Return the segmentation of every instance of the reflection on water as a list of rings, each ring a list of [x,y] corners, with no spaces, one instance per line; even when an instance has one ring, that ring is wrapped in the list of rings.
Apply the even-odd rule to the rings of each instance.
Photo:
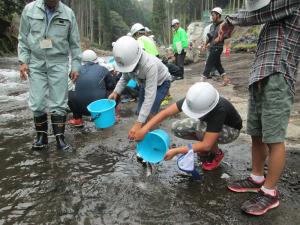
[[[248,224],[249,217],[242,217],[239,212],[240,198],[233,199],[233,195],[225,189],[225,181],[219,178],[226,173],[231,175],[231,171],[226,171],[233,164],[225,164],[216,171],[205,173],[203,182],[196,182],[189,176],[179,171],[174,160],[146,168],[136,161],[134,149],[134,144],[127,142],[127,132],[135,118],[131,116],[134,112],[133,108],[124,106],[122,120],[115,127],[105,130],[95,130],[93,123],[87,121],[83,130],[67,127],[66,138],[72,146],[73,151],[67,152],[57,151],[55,145],[55,139],[49,127],[49,145],[48,150],[40,152],[31,152],[31,146],[34,135],[32,116],[28,109],[26,101],[28,97],[28,84],[19,80],[16,61],[12,59],[0,60],[0,153],[1,157],[0,170],[0,224],[118,224]],[[231,154],[229,158],[236,163],[235,170],[243,171],[249,150],[249,145],[229,146]],[[270,220],[266,221],[260,218],[261,224],[269,224]],[[176,145],[183,144],[182,140],[174,140]],[[273,220],[275,214],[270,214]],[[244,222],[238,222],[242,218]]]
[[[71,152],[63,152],[55,150],[55,140],[50,130],[50,143],[47,151],[31,152],[31,143],[34,136],[31,115],[27,107],[28,83],[20,81],[16,62],[0,63],[0,152],[1,156],[0,173],[0,224],[12,223],[25,224],[123,224],[171,224],[181,222],[198,222],[200,214],[208,213],[210,199],[215,199],[211,190],[206,190],[206,195],[212,195],[203,201],[203,184],[194,182],[190,177],[180,173],[176,168],[174,161],[153,166],[144,167],[135,160],[134,145],[126,140],[126,133],[133,118],[126,118],[112,129],[96,131],[92,123],[88,122],[85,130],[74,130],[67,128],[67,137],[75,150]],[[224,210],[224,202],[218,202],[218,210]],[[216,216],[205,217],[210,221],[214,221]],[[132,111],[125,110],[126,115]]]

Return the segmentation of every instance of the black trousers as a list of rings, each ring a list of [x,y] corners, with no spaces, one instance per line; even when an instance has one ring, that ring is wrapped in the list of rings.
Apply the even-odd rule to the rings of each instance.
[[[82,115],[89,116],[90,116],[90,114],[88,110],[87,111],[87,107],[92,101],[89,100],[85,101],[84,101],[81,99],[76,98],[75,93],[74,91],[69,91],[68,96],[68,104],[73,114],[73,118],[75,119],[79,119],[82,118]]]
[[[181,54],[175,53],[175,63],[179,68],[180,66],[182,77],[184,76],[184,61],[186,54],[185,50],[184,52],[183,50]]]
[[[203,74],[206,77],[208,77],[213,68],[216,68],[220,75],[222,75],[226,72],[225,71],[221,63],[221,55],[223,51],[223,48],[210,48],[209,51],[209,55],[206,62],[205,68]]]

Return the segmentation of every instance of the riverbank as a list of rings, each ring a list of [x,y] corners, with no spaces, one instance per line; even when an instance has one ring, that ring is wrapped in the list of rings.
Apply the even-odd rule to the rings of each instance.
[[[299,166],[300,154],[300,115],[300,94],[298,89],[288,131],[287,142],[287,164],[279,186],[281,202],[280,207],[261,217],[249,217],[240,212],[239,206],[252,194],[235,194],[226,189],[227,180],[245,176],[249,173],[251,165],[250,160],[250,139],[243,128],[241,135],[234,143],[221,146],[225,154],[221,167],[214,171],[204,173],[204,179],[202,183],[195,182],[177,169],[175,160],[163,162],[155,167],[156,173],[147,177],[147,172],[135,159],[134,143],[127,141],[127,133],[135,119],[134,112],[136,103],[121,104],[121,121],[113,127],[106,130],[96,130],[92,122],[85,120],[85,129],[75,129],[68,126],[66,132],[66,138],[73,148],[70,152],[57,151],[55,147],[55,138],[49,128],[49,149],[43,152],[31,152],[31,146],[34,135],[32,116],[27,106],[26,100],[28,96],[28,83],[19,81],[16,59],[0,59],[0,150],[2,161],[0,165],[0,224],[190,224],[263,225],[267,224],[278,225],[299,225],[300,170]],[[233,54],[227,58],[223,58],[224,66],[234,84],[227,87],[219,87],[219,82],[208,80],[218,89],[222,95],[231,100],[241,114],[245,125],[247,110],[247,80],[253,54]],[[198,81],[204,66],[203,58],[199,63],[187,66],[184,80],[174,82],[171,87],[172,103],[183,97],[190,85]],[[186,117],[182,114],[162,123],[161,128],[169,131],[172,143],[179,145],[188,143],[177,138],[170,132],[172,121]]]

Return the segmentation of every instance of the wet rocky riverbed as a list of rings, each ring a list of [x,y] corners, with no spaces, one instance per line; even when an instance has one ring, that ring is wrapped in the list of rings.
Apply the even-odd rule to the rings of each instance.
[[[281,197],[281,206],[262,217],[251,217],[242,213],[238,207],[253,194],[235,194],[226,189],[227,180],[245,176],[250,172],[250,140],[243,130],[239,139],[232,144],[221,146],[226,154],[221,167],[214,171],[204,173],[202,182],[195,181],[178,170],[174,160],[157,164],[152,174],[135,160],[135,145],[127,140],[127,132],[134,120],[135,103],[122,104],[121,121],[113,127],[105,130],[96,130],[91,122],[87,120],[84,130],[67,127],[66,138],[72,146],[72,151],[65,152],[56,150],[54,137],[50,128],[50,143],[47,151],[33,152],[31,146],[34,135],[32,116],[27,106],[28,84],[18,78],[16,59],[0,59],[0,152],[1,156],[0,171],[0,224],[167,224],[242,224],[258,224],[295,225],[300,224],[300,170],[299,166],[300,154],[300,138],[299,93],[296,100],[289,126],[287,146],[287,165],[279,186]],[[234,85],[224,88],[218,87],[218,82],[211,81],[225,97],[229,98],[239,110],[244,120],[246,116],[247,94],[246,86],[252,54],[239,54],[224,59],[224,65],[232,79]],[[198,80],[204,64],[203,62],[186,67],[186,80],[174,82],[171,89],[174,101],[183,97],[189,86]],[[180,115],[162,123],[161,128],[170,131],[171,122],[185,116]],[[176,138],[170,133],[172,143],[179,145],[188,143]]]

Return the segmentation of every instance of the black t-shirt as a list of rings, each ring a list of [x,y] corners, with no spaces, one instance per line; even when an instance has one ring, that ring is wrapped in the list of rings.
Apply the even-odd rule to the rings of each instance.
[[[239,114],[232,104],[226,99],[222,97],[220,97],[219,101],[215,108],[207,114],[200,118],[198,118],[202,121],[204,121],[207,123],[207,127],[206,132],[210,132],[217,133],[221,132],[224,124],[230,127],[240,130],[242,127],[242,120]],[[182,110],[182,106],[185,99],[185,98],[176,102],[177,107],[181,112]]]

